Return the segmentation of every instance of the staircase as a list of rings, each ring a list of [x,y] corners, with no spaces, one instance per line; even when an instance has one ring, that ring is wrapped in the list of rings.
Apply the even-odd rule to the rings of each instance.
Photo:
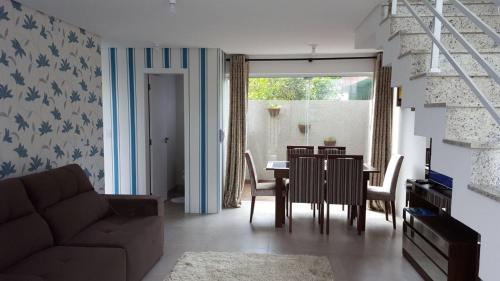
[[[432,40],[402,1],[398,1],[397,15],[391,15],[391,3],[384,3],[376,7],[356,30],[356,47],[362,49],[374,48],[383,51],[383,64],[393,66],[392,86],[403,88],[402,107],[415,109],[415,135],[433,138],[432,168],[454,178],[452,215],[473,228],[482,235],[481,261],[480,277],[484,280],[498,280],[500,273],[497,263],[500,258],[500,224],[498,220],[500,213],[500,126],[466,83],[444,54],[439,55],[439,72],[431,72]],[[440,41],[459,65],[471,78],[478,88],[500,114],[500,86],[460,43],[450,31],[443,26]],[[493,39],[480,28],[451,2],[445,0],[442,14],[484,58],[496,72],[500,73],[500,46],[495,45]],[[497,4],[500,0],[461,0],[464,5],[497,33],[500,31],[500,12]],[[427,27],[432,30],[434,16],[426,5],[421,1],[408,1]]]

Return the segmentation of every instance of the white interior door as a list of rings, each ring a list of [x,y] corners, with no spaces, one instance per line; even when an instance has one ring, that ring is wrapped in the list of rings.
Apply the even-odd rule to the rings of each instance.
[[[149,75],[150,91],[149,90],[150,123],[150,131],[151,191],[153,195],[157,195],[166,198],[169,190],[171,188],[172,174],[170,171],[173,168],[171,163],[173,159],[169,154],[169,146],[171,145],[172,131],[171,126],[172,120],[175,124],[175,77],[171,75]],[[172,96],[174,99],[172,102]]]

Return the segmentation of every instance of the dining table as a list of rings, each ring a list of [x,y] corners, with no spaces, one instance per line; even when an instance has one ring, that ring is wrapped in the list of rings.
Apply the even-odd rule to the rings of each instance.
[[[289,161],[267,161],[266,170],[273,172],[276,184],[275,189],[275,228],[282,228],[285,223],[285,195],[286,189],[284,180],[289,178]],[[373,173],[380,173],[380,170],[366,163],[363,166],[363,181],[364,185],[363,192],[363,204],[356,209],[352,208],[353,210],[349,216],[354,216],[357,220],[357,228],[361,231],[365,231],[366,221],[366,208],[367,194],[369,175]]]

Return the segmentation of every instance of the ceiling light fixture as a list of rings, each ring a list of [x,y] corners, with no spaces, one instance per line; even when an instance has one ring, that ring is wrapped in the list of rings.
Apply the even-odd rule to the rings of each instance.
[[[311,55],[315,55],[316,53],[317,48],[318,44],[313,43],[315,44],[310,44],[311,48]]]
[[[313,62],[313,59],[316,54],[316,52],[318,44],[312,43],[314,44],[309,44],[309,45],[311,48],[311,56],[309,60],[309,62]]]
[[[176,14],[176,8],[177,0],[169,0],[169,9],[172,14]]]

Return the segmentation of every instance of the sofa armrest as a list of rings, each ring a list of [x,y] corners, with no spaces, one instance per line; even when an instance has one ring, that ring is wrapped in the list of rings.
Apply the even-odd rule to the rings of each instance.
[[[160,197],[151,196],[133,195],[103,195],[110,205],[114,213],[118,215],[131,217],[134,216],[164,216],[164,206],[163,202]]]
[[[9,274],[0,274],[0,281],[43,281],[45,280],[37,276],[27,275]]]

